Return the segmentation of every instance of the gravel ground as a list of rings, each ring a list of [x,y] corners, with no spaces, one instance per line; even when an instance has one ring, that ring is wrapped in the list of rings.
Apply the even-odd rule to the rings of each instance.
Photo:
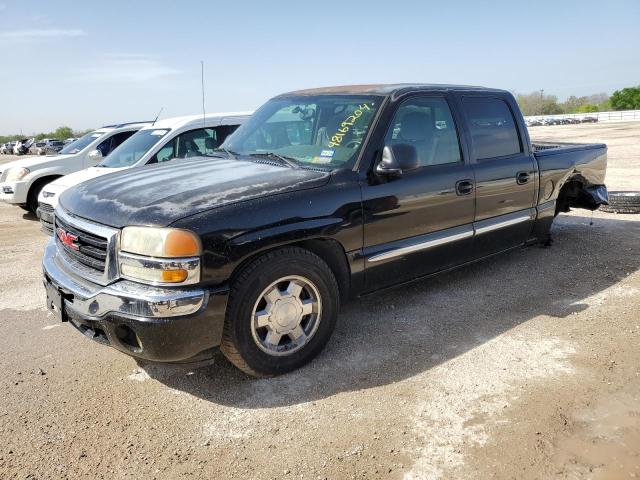
[[[559,217],[554,227],[554,246],[526,248],[399,289],[354,301],[342,308],[338,328],[326,351],[307,367],[281,378],[259,380],[247,378],[219,357],[214,365],[194,370],[184,367],[140,367],[133,359],[87,340],[67,324],[60,324],[44,309],[39,262],[45,239],[35,219],[18,208],[0,204],[0,400],[0,478],[273,478],[540,479],[605,479],[640,478],[640,244],[640,216],[594,213],[577,211]],[[531,135],[538,140],[603,141],[609,144],[610,173],[609,189],[640,189],[640,123],[534,127]]]

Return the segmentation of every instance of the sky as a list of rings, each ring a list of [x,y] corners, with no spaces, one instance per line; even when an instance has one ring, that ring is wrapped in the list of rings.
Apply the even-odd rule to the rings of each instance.
[[[640,84],[640,0],[538,0],[534,1],[394,0],[247,1],[79,0],[0,0],[0,135],[21,132],[28,135],[66,125],[78,130],[119,122],[153,119],[162,106],[162,118],[202,112],[200,61],[204,61],[205,105],[207,113],[255,109],[272,96],[291,90],[330,85],[409,82],[481,85],[525,93],[541,89],[560,98],[605,92]]]

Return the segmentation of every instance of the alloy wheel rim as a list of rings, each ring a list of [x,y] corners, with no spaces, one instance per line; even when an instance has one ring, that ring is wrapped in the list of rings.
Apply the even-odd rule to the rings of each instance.
[[[322,307],[320,295],[316,286],[307,278],[300,276],[286,276],[275,281],[262,291],[253,307],[251,322],[251,332],[256,345],[264,352],[270,355],[279,356],[291,355],[307,345],[317,330],[321,319]]]

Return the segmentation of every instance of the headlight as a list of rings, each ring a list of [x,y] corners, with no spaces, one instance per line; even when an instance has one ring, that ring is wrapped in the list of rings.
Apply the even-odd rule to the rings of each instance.
[[[30,173],[29,169],[23,167],[17,168],[9,168],[3,175],[4,179],[2,180],[7,181],[16,181],[20,180]]]
[[[156,285],[173,284],[192,284],[200,281],[200,257],[202,250],[200,239],[196,234],[187,230],[169,228],[137,227],[124,227],[121,236],[120,243],[119,262],[120,272],[123,277]]]

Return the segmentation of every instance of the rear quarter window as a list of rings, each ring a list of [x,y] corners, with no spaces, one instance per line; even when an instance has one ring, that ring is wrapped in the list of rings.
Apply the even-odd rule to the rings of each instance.
[[[518,133],[512,113],[505,101],[497,98],[466,97],[461,100],[469,124],[475,156],[479,160],[514,155],[522,151]]]

